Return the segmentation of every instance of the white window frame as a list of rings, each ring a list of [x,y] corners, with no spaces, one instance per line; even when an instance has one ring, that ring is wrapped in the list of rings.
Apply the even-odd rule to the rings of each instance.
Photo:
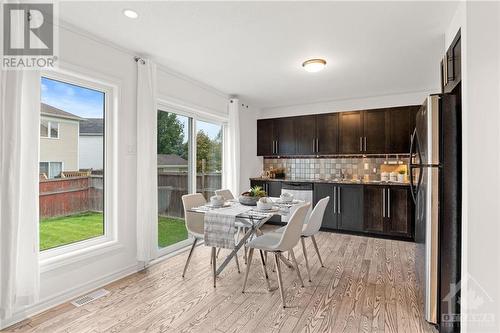
[[[118,236],[117,183],[118,165],[118,122],[118,102],[120,98],[120,92],[121,82],[114,78],[104,77],[100,74],[80,67],[60,63],[60,69],[43,72],[41,76],[51,79],[99,91],[105,93],[104,114],[104,195],[104,231],[103,235],[50,249],[40,251],[40,264],[41,272],[45,272],[89,258],[100,256],[105,253],[125,247],[119,241]]]
[[[61,165],[61,172],[65,171],[64,170],[64,162],[62,161],[39,161],[39,163],[47,163],[48,165],[48,172],[49,174],[47,175],[48,179],[55,179],[50,177],[50,164],[53,163],[60,163]]]
[[[60,129],[60,123],[56,121],[49,120],[45,120],[47,121],[47,136],[40,135],[41,138],[50,139],[59,139],[60,137],[59,131]],[[57,124],[57,136],[53,137],[51,135],[52,124]]]
[[[223,130],[223,145],[224,147],[225,137],[224,130],[227,125],[228,121],[227,115],[214,115],[209,111],[195,106],[191,106],[169,99],[158,98],[157,103],[157,111],[167,112],[190,118],[189,124],[191,132],[190,133],[188,155],[188,194],[196,193],[197,189],[196,178],[196,135],[197,131],[196,124],[198,120],[220,125]],[[192,245],[193,239],[189,234],[187,239],[163,248],[156,247],[157,251],[157,258],[163,257],[188,246]],[[222,167],[221,178],[223,174],[224,168],[225,150],[222,148]],[[156,220],[156,228],[158,225],[158,220]]]

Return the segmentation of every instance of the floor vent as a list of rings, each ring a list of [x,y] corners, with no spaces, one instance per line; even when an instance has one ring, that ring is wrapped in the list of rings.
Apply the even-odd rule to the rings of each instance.
[[[78,307],[82,306],[102,297],[106,296],[110,292],[105,289],[100,289],[86,295],[80,297],[71,302],[74,306]]]

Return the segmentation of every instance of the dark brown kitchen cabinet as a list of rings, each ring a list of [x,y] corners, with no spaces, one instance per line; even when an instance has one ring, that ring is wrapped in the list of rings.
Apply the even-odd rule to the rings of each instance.
[[[461,32],[459,31],[452,42],[450,46],[445,54],[441,63],[441,72],[442,90],[444,93],[448,93],[452,91],[461,81]]]
[[[315,154],[318,142],[316,116],[302,116],[300,117],[295,117],[294,120],[295,135],[296,141],[296,155],[311,155]]]
[[[270,156],[274,154],[276,147],[276,137],[274,131],[274,119],[262,119],[257,121],[257,156]]]
[[[409,106],[407,107],[399,107],[391,108],[387,113],[388,122],[387,129],[387,147],[386,152],[390,154],[408,154],[412,135],[415,125],[415,120],[416,114],[420,107],[421,106]]]
[[[339,152],[343,154],[357,154],[362,153],[363,147],[362,136],[362,112],[358,111],[351,112],[344,112],[340,113],[339,118]]]
[[[294,118],[290,117],[285,118],[281,118],[275,119],[274,126],[274,131],[275,129],[277,143],[276,144],[276,149],[274,155],[294,155],[296,152],[296,144],[294,126]]]
[[[380,153],[386,151],[386,136],[388,127],[386,123],[387,111],[383,109],[375,109],[371,110],[367,110],[362,112],[363,125],[362,144],[362,151],[365,153]]]
[[[331,113],[329,114],[320,114],[316,116],[317,140],[316,153],[321,155],[336,154],[339,152],[338,146],[339,136],[339,113]]]
[[[334,200],[334,191],[336,191],[336,186],[329,184],[323,184],[319,183],[314,185],[313,197],[314,205],[316,205],[318,201],[326,197],[330,197],[330,199],[324,213],[322,223],[322,228],[334,230],[337,229],[337,216],[335,211]]]
[[[338,220],[338,229],[350,231],[363,231],[363,186],[355,185],[337,185],[337,190],[334,196],[336,201],[336,212]]]
[[[368,232],[401,237],[409,238],[413,237],[413,214],[414,210],[409,191],[409,188],[400,186],[364,186],[364,230]]]

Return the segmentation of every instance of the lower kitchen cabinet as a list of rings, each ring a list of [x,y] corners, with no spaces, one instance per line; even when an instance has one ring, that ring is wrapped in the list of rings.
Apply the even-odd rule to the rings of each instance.
[[[411,238],[413,235],[413,217],[414,211],[409,188],[397,186],[364,186],[364,227],[365,231],[372,233],[384,234],[390,236],[397,236]]]
[[[330,198],[324,214],[322,224],[322,228],[331,229],[337,229],[337,216],[335,212],[334,197],[334,189],[336,192],[336,186],[329,184],[314,184],[314,190],[313,195],[314,207],[318,201],[324,198],[329,196]]]
[[[314,184],[314,205],[321,199],[329,196],[330,200],[326,209],[323,219],[322,227],[326,229],[353,231],[363,231],[363,187],[358,185],[319,184]]]

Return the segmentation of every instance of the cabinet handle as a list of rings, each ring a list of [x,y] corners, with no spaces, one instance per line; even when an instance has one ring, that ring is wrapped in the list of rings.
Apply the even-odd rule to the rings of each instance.
[[[337,187],[338,191],[338,198],[337,213],[340,214],[341,214],[341,188],[339,187]]]
[[[333,213],[336,214],[336,191],[337,187],[334,186],[333,189]]]
[[[360,151],[363,151],[363,137],[360,137]]]
[[[276,154],[279,154],[279,143],[278,142],[280,141],[276,140]]]
[[[446,51],[443,60],[444,78],[444,85],[446,86],[448,83],[448,59]]]
[[[364,151],[367,151],[367,137],[364,137]]]
[[[316,151],[318,154],[319,150],[319,140],[320,139],[316,138]]]
[[[385,198],[386,200],[385,193],[385,188],[382,189],[383,195],[383,205],[382,210],[383,216],[385,219],[386,215],[385,209],[386,207],[386,202]]]
[[[390,188],[387,188],[387,202],[388,202],[387,206],[388,206],[387,210],[387,214],[388,216],[386,217],[390,218],[391,216],[391,201],[390,192]]]
[[[315,139],[313,139],[312,142],[312,151],[315,152]]]

